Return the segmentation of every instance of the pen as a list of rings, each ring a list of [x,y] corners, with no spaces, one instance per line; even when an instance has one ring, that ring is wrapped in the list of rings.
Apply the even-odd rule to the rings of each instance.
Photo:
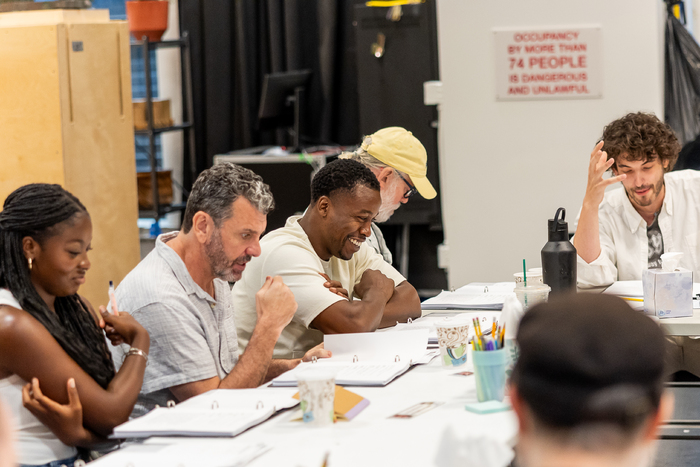
[[[112,314],[116,316],[118,315],[118,311],[113,281],[110,280],[109,283],[109,292],[108,290],[110,304],[112,309]]]
[[[493,318],[492,331],[492,336],[495,336],[495,334],[497,326],[497,322],[495,317]]]

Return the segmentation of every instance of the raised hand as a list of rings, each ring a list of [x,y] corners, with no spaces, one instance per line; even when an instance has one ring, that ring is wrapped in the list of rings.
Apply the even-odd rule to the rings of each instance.
[[[145,334],[147,335],[147,331],[127,312],[121,312],[117,315],[109,313],[104,306],[100,306],[99,308],[102,319],[99,324],[104,327],[105,334],[112,344],[116,346],[124,343],[132,345],[137,336]],[[145,351],[148,349],[141,349]]]
[[[256,309],[258,321],[258,325],[272,326],[280,331],[289,324],[297,309],[297,304],[292,291],[288,287],[280,276],[271,277],[269,275],[261,288],[256,294]]]
[[[589,204],[591,208],[597,209],[604,197],[606,187],[625,179],[626,175],[622,174],[605,179],[603,177],[604,173],[615,163],[613,158],[608,159],[607,153],[602,150],[605,141],[600,141],[595,147],[590,157],[586,192],[584,198],[584,204]]]

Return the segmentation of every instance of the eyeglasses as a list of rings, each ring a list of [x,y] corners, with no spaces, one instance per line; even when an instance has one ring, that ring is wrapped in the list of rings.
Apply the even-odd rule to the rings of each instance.
[[[396,171],[396,173],[404,182],[408,187],[410,189],[406,191],[403,196],[404,199],[408,199],[417,192],[417,189],[403,177],[399,171]]]

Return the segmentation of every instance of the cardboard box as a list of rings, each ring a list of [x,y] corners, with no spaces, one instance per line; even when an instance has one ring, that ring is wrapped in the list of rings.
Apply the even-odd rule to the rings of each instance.
[[[661,269],[648,269],[643,272],[644,308],[645,313],[651,314],[661,318],[688,317],[693,316],[693,272],[683,268],[679,268],[674,271],[665,271]]]

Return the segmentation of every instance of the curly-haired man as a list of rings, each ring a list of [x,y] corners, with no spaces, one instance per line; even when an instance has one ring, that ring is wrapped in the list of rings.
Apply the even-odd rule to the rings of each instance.
[[[608,285],[619,280],[640,280],[644,269],[660,266],[660,255],[665,252],[678,251],[685,253],[680,265],[695,272],[696,277],[700,277],[700,262],[698,236],[700,225],[700,172],[688,170],[669,173],[677,160],[680,146],[672,130],[654,115],[640,112],[628,114],[605,127],[601,141],[595,146],[590,159],[587,188],[573,241],[578,253],[578,286],[583,288]],[[620,181],[624,188],[605,192],[605,188]],[[610,168],[613,174],[609,179],[602,178]]]
[[[578,253],[578,286],[582,288],[604,286],[620,280],[640,280],[644,269],[661,266],[660,256],[665,252],[684,252],[680,266],[694,271],[695,278],[700,277],[700,171],[685,170],[668,173],[676,162],[681,147],[671,128],[652,114],[640,113],[628,114],[605,127],[601,141],[595,146],[590,159],[587,188],[573,241]],[[670,371],[683,369],[700,376],[700,341],[681,337],[674,337],[670,340],[668,367]],[[621,181],[624,189],[605,191],[605,187]],[[606,180],[602,176],[610,168],[614,175]]]
[[[280,276],[292,291],[298,307],[294,317],[281,334],[274,351],[274,358],[296,358],[323,341],[323,334],[366,332],[421,316],[420,303],[416,290],[389,264],[365,242],[371,233],[371,223],[378,213],[381,204],[380,185],[372,171],[359,162],[340,159],[325,166],[313,177],[311,189],[311,203],[303,216],[291,216],[284,227],[271,232],[261,239],[261,256],[252,259],[242,277],[233,288],[233,302],[240,350],[246,348],[253,339],[256,322],[256,305],[253,291],[258,289],[267,276]]]

